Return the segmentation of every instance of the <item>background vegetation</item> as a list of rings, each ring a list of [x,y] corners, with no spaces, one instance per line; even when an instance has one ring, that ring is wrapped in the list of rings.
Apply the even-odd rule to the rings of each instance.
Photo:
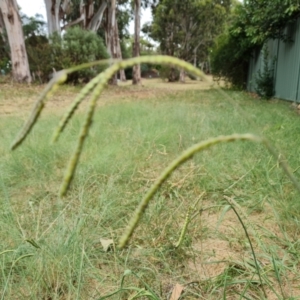
[[[299,207],[298,194],[279,166],[280,159],[288,162],[294,175],[299,178],[299,127],[298,112],[287,103],[275,100],[262,102],[242,92],[213,90],[210,82],[186,80],[186,85],[172,84],[154,80],[144,80],[144,86],[131,87],[122,83],[121,87],[107,88],[101,100],[70,192],[64,200],[57,196],[67,160],[76,144],[76,138],[82,122],[82,111],[88,107],[85,103],[56,146],[49,144],[49,132],[57,123],[62,111],[78,93],[78,87],[64,86],[47,105],[48,110],[21,148],[14,152],[7,151],[40,88],[36,86],[22,87],[1,76],[0,105],[0,231],[2,239],[0,247],[0,299],[171,299],[210,299],[298,299],[300,294],[299,277]],[[225,80],[234,87],[243,87],[246,81],[247,63],[254,49],[260,48],[267,38],[286,39],[281,28],[298,17],[299,5],[296,1],[245,1],[244,5],[229,1],[143,1],[143,5],[152,5],[154,20],[143,29],[146,38],[141,41],[141,54],[167,53],[182,58],[210,71],[210,59],[214,75]],[[24,39],[29,58],[31,71],[41,83],[46,81],[54,70],[101,58],[114,57],[107,32],[117,35],[123,57],[132,57],[133,37],[127,34],[126,27],[132,15],[118,6],[118,35],[112,27],[113,14],[108,7],[102,25],[92,31],[87,6],[81,11],[80,1],[71,1],[76,9],[59,20],[56,34],[46,37],[43,20],[23,17]],[[149,206],[128,247],[121,251],[117,250],[116,244],[140,200],[165,167],[185,149],[207,138],[236,133],[261,133],[281,148],[277,161],[261,145],[244,142],[220,145],[195,156],[178,170],[162,186]],[[0,66],[4,72],[11,71],[10,52],[0,17]],[[67,79],[73,83],[86,82],[103,69],[91,68],[84,72],[78,72]],[[162,75],[170,81],[178,80],[182,73],[171,67],[162,69],[158,66]],[[69,25],[80,21],[82,15],[87,21],[77,28]],[[186,231],[180,246],[175,247],[185,225]],[[104,2],[89,2],[97,12]],[[155,39],[159,46],[156,50],[149,38]],[[149,64],[143,64],[141,69],[149,72]],[[66,32],[60,36],[62,21]],[[128,5],[127,1],[120,1],[120,5]],[[175,292],[178,285],[183,292]]]
[[[47,38],[40,36],[39,37],[33,36],[27,40],[27,45],[29,60],[31,71],[36,73],[41,82],[47,82],[50,78],[48,76],[54,72],[84,63],[109,58],[107,51],[101,38],[94,33],[82,29],[78,27],[71,27],[66,32],[63,37],[56,35],[52,36],[48,42]],[[68,82],[75,84],[82,82],[87,82],[104,69],[102,65],[101,67],[95,67],[76,72],[69,76]],[[43,42],[39,42],[42,38]]]
[[[300,7],[298,0],[281,0],[269,1],[261,0],[255,1],[251,0],[247,0],[242,4],[237,2],[232,8],[232,12],[227,30],[217,40],[213,50],[212,61],[212,67],[214,75],[229,81],[234,87],[245,88],[247,79],[249,61],[255,50],[261,50],[263,43],[269,39],[281,39],[285,41],[290,37],[283,31],[287,25],[294,22],[299,17]]]
[[[230,92],[231,101],[225,100],[218,91],[202,90],[203,83],[190,83],[185,86],[189,91],[182,90],[182,85],[170,87],[167,83],[155,83],[159,87],[155,88],[150,80],[149,87],[137,89],[126,87],[105,91],[71,191],[64,200],[58,199],[57,194],[65,166],[81,123],[81,114],[73,120],[57,145],[49,145],[48,131],[56,124],[62,109],[79,90],[65,86],[48,107],[48,111],[24,145],[14,153],[6,151],[22,121],[23,114],[19,109],[1,117],[1,146],[0,150],[2,214],[1,219],[1,296],[10,299],[28,298],[33,299],[98,299],[118,290],[122,299],[145,295],[146,291],[159,299],[169,298],[176,283],[180,283],[184,288],[183,298],[188,299],[240,299],[241,295],[253,299],[264,299],[263,288],[270,299],[297,299],[299,266],[298,244],[299,204],[297,193],[278,166],[262,146],[250,143],[228,144],[216,147],[196,156],[171,177],[163,186],[148,209],[128,248],[120,252],[115,250],[110,240],[116,241],[123,231],[129,217],[144,193],[165,166],[183,150],[199,141],[221,134],[242,133],[259,130],[280,146],[296,175],[298,171],[297,133],[299,129],[298,115],[284,102],[260,102],[240,92]],[[242,207],[239,211],[248,229],[263,276],[263,286],[259,285],[257,274],[247,238],[226,200],[228,196]],[[175,248],[187,212],[198,200],[183,243],[179,250]],[[18,90],[8,85],[6,91],[18,103],[24,103],[24,98],[40,90]],[[3,106],[8,95],[2,91],[0,100],[3,110],[8,112],[11,107]]]

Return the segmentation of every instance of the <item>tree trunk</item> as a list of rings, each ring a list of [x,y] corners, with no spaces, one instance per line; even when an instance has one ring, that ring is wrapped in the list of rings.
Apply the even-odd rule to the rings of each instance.
[[[59,16],[61,0],[44,0],[45,2],[45,4],[47,16],[48,34],[51,35],[55,32],[56,32],[60,35],[61,34],[60,19],[60,14]]]
[[[107,6],[108,6],[106,1],[103,1],[97,12],[92,14],[92,16],[90,12],[89,17],[93,16],[92,17],[91,20],[88,25],[87,28],[89,30],[96,32],[99,28],[102,22],[104,12],[107,8]]]
[[[86,6],[83,2],[83,0],[81,0],[79,4],[79,18],[68,23],[61,27],[60,30],[64,30],[68,29],[68,28],[76,25],[82,23],[82,27],[85,28],[86,26],[87,21],[86,14],[86,10],[85,6]],[[61,11],[62,15],[67,14],[70,9],[68,5],[70,5],[70,0],[64,0],[64,1],[61,6]],[[44,0],[46,1],[48,0]],[[61,15],[60,17],[62,17]]]
[[[179,78],[181,83],[185,83],[185,73],[184,69],[182,69],[180,70],[180,74]]]
[[[116,22],[116,28],[115,26],[116,32],[115,36],[117,39],[117,57],[122,60],[122,55],[119,36],[118,24]],[[120,74],[120,79],[122,82],[126,82],[126,77],[124,69],[122,69],[121,71],[120,69],[119,76]]]
[[[121,71],[120,69],[120,79],[122,82],[126,82],[127,80],[126,76],[125,71],[123,68]]]
[[[79,24],[85,29],[95,32],[98,30],[102,22],[104,13],[108,6],[108,0],[102,0],[101,4],[98,10],[95,13],[94,6],[95,4],[93,0],[88,0],[87,2],[80,0],[79,5],[79,16],[77,19],[70,22],[66,24],[61,28],[60,21],[64,19],[64,15],[68,15],[72,8],[72,0],[44,0],[46,6],[48,30],[49,36],[55,32],[57,32],[60,36],[61,30],[65,30],[70,27]],[[115,2],[113,5],[116,6]]]
[[[12,65],[13,80],[17,82],[25,82],[30,83],[32,80],[30,73],[28,59],[26,50],[25,46],[24,37],[21,21],[18,11],[18,6],[16,0],[0,0],[0,9],[6,29],[7,34],[10,48]]]
[[[116,35],[117,31],[115,27],[116,27],[116,0],[111,0],[110,6],[108,8],[107,32],[106,36],[107,44],[107,48],[111,58],[113,59],[117,59],[118,58],[117,51],[118,47],[117,46],[117,39]],[[115,85],[117,85],[117,74],[115,74],[110,81],[110,84]]]
[[[174,82],[178,81],[179,78],[178,75],[177,69],[173,67],[171,67],[168,74],[168,81],[170,82]]]
[[[61,6],[62,10],[63,13],[66,14],[67,14],[71,13],[72,9],[72,5],[71,0],[62,0]]]
[[[141,9],[141,0],[134,0],[134,7],[135,23],[134,38],[133,53],[133,57],[137,57],[140,56],[140,29]],[[141,83],[141,70],[140,65],[135,65],[133,68],[133,78],[132,82],[135,86],[136,85]]]

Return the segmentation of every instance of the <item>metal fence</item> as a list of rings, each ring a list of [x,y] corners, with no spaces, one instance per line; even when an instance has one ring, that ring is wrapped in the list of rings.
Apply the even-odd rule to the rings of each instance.
[[[284,42],[279,40],[271,40],[266,43],[269,51],[269,64],[271,65],[275,58],[274,73],[274,81],[275,97],[292,101],[300,102],[300,18],[296,23],[290,24],[285,28],[285,32],[289,37],[288,41]],[[250,91],[255,92],[256,83],[255,79],[259,70],[263,71],[264,64],[263,63],[263,59],[262,50],[254,53],[249,65],[249,69],[247,85],[247,89]]]

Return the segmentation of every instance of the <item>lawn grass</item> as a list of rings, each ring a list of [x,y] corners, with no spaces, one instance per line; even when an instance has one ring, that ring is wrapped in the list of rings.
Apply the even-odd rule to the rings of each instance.
[[[99,106],[70,191],[65,199],[59,199],[57,195],[66,164],[75,146],[85,105],[71,122],[56,144],[49,145],[51,134],[68,103],[74,98],[78,88],[64,87],[48,106],[42,118],[23,145],[14,152],[9,152],[9,146],[27,115],[32,102],[40,91],[38,87],[20,88],[7,83],[0,93],[0,169],[0,266],[0,299],[98,299],[124,288],[123,292],[113,295],[110,299],[130,299],[152,292],[159,299],[169,299],[176,282],[184,286],[183,299],[264,299],[264,290],[268,299],[300,299],[299,275],[299,234],[300,204],[297,192],[271,155],[259,144],[241,142],[219,145],[197,155],[175,172],[161,188],[150,204],[128,247],[122,251],[104,251],[100,239],[118,241],[139,201],[163,169],[184,150],[195,143],[215,136],[250,132],[263,134],[276,144],[289,163],[295,175],[299,178],[299,117],[296,111],[292,110],[289,103],[277,100],[267,102],[255,99],[242,92],[226,91],[226,99],[219,91],[201,87],[203,83],[187,84],[185,89],[162,82],[157,89],[153,81],[145,81],[144,87],[125,86],[107,90],[99,101]],[[242,226],[228,204],[226,198],[233,199],[253,244],[263,282],[261,287],[249,243]],[[174,248],[182,229],[187,212],[198,200],[193,219],[189,225],[183,243],[179,249]],[[15,109],[10,109],[10,102],[14,103]]]

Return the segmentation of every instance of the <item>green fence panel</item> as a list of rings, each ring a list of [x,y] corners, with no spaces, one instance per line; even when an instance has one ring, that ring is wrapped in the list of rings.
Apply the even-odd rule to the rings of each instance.
[[[274,81],[275,97],[287,100],[300,102],[300,18],[296,23],[288,25],[285,30],[285,33],[290,37],[288,41],[271,40],[267,42],[269,53],[269,64],[271,65],[275,57],[274,74]],[[263,62],[262,51],[257,51],[253,56],[249,63],[249,69],[247,85],[247,89],[253,93],[255,90],[255,78],[257,75],[258,70],[263,71]]]
[[[256,88],[256,85],[255,80],[257,72],[261,69],[262,57],[261,52],[259,51],[255,51],[253,54],[251,61],[250,59],[248,74],[247,86],[247,90],[251,92],[255,92]]]
[[[279,46],[277,60],[277,66],[275,76],[275,97],[293,101],[298,101],[300,96],[299,91],[299,82],[300,60],[300,20],[298,20],[296,24],[289,25],[285,32],[290,35],[291,41],[286,42],[280,41]]]

